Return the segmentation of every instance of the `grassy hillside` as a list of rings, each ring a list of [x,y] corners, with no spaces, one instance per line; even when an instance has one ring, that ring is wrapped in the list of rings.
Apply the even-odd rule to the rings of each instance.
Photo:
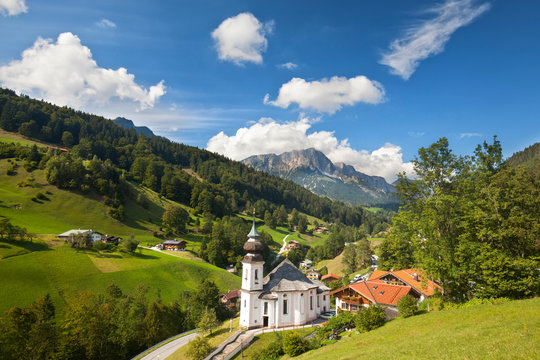
[[[514,301],[497,305],[481,305],[420,315],[405,319],[398,317],[380,328],[370,332],[346,337],[336,343],[296,357],[300,360],[315,359],[319,360],[374,359],[528,359],[540,358],[540,298],[526,300]]]
[[[26,246],[15,243],[0,242],[0,256],[17,253],[23,254],[0,259],[0,279],[2,279],[2,296],[0,296],[0,314],[13,306],[26,306],[39,296],[50,293],[56,305],[61,307],[64,299],[77,290],[89,290],[101,293],[110,283],[116,283],[125,293],[131,293],[136,286],[140,284],[152,286],[150,298],[155,298],[159,287],[163,301],[168,302],[176,298],[181,291],[194,289],[203,279],[208,278],[214,281],[223,291],[240,286],[240,278],[210,264],[203,262],[180,258],[145,249],[132,255],[118,252],[110,253],[100,253],[93,250],[78,252],[66,245],[51,246],[41,243]]]

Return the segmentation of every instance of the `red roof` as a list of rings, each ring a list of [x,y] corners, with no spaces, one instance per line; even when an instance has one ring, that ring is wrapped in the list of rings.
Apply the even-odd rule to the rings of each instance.
[[[347,288],[353,289],[356,292],[373,303],[385,305],[397,306],[398,301],[404,296],[410,293],[412,288],[409,286],[393,285],[375,281],[363,281],[345,286],[330,293],[330,295],[334,295],[342,291]]]
[[[321,280],[323,281],[328,280],[338,280],[340,277],[332,273],[329,273],[329,274],[322,276]]]
[[[224,296],[228,299],[232,299],[241,297],[241,290],[237,289],[233,289],[235,290],[230,290],[230,291],[223,295]]]
[[[408,269],[393,271],[382,271],[376,270],[373,272],[368,280],[373,281],[384,282],[384,277],[391,274],[424,295],[428,296],[432,296],[433,294],[441,289],[441,287],[433,281],[427,278],[427,277],[422,269],[410,268],[412,269]],[[415,278],[415,274],[417,274],[417,281]]]

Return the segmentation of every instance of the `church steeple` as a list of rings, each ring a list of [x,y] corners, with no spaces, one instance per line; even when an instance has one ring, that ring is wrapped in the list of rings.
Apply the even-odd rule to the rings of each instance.
[[[260,235],[256,229],[255,216],[255,211],[253,217],[253,222],[251,230],[248,235],[248,239],[244,245],[243,249],[245,250],[244,262],[253,262],[264,261],[261,254],[264,249],[264,245],[262,243],[259,239]]]

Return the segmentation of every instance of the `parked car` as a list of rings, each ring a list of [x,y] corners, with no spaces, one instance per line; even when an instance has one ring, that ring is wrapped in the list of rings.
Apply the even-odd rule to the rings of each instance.
[[[327,320],[335,316],[336,314],[336,312],[334,311],[330,311],[325,313],[324,313],[320,315],[320,317]]]

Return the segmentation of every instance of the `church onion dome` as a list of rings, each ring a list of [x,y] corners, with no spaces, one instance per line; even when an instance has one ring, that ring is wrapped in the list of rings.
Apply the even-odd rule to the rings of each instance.
[[[264,245],[259,239],[260,234],[258,232],[256,228],[255,221],[254,217],[252,228],[248,235],[248,239],[244,245],[243,248],[246,254],[243,261],[263,261],[261,253],[264,249]]]

